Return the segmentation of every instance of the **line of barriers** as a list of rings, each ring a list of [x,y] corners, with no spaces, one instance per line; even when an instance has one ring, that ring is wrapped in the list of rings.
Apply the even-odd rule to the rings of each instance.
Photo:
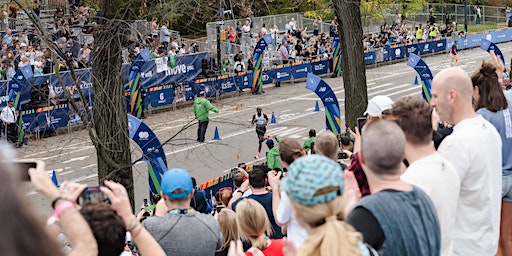
[[[146,108],[152,108],[164,106],[186,101],[194,100],[200,91],[205,91],[208,97],[214,97],[252,87],[252,72],[241,73],[233,76],[228,75],[209,78],[197,79],[198,69],[193,77],[182,76],[181,80],[165,80],[150,78],[142,83],[147,92],[144,102]],[[479,34],[475,34],[460,38],[449,38],[407,45],[398,45],[388,46],[365,53],[365,65],[371,65],[388,61],[404,59],[411,53],[419,55],[438,52],[445,52],[450,49],[454,41],[459,41],[458,50],[480,46],[482,38],[497,43],[512,41],[512,30],[504,29]],[[48,106],[25,110],[21,112],[23,120],[23,128],[26,134],[64,127],[75,124],[80,123],[77,113],[66,103]],[[308,73],[319,75],[332,73],[334,61],[330,58],[306,62],[294,63],[290,65],[277,65],[269,69],[263,69],[262,79],[264,84],[279,82],[292,81],[296,79],[304,79]],[[83,88],[89,95],[87,104],[81,103],[83,107],[94,108],[92,83],[85,83]],[[169,73],[161,74],[164,78],[176,77],[179,75],[171,69]],[[58,81],[54,81],[53,89],[60,92]],[[90,75],[90,69],[84,69],[83,77]],[[0,104],[5,106],[5,98]],[[65,77],[67,82],[67,73],[64,73]],[[35,76],[35,79],[44,79]],[[128,90],[125,96],[129,96]],[[161,66],[152,69],[162,68]],[[157,62],[159,60],[151,60]]]

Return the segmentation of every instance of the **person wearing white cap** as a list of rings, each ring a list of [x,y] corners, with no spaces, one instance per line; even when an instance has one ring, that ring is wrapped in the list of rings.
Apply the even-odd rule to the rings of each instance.
[[[368,103],[368,104],[367,108],[363,115],[368,115],[368,118],[379,116],[383,115],[383,112],[387,110],[392,109],[391,108],[393,104],[393,100],[392,100],[387,96],[381,95],[380,95],[373,97]]]

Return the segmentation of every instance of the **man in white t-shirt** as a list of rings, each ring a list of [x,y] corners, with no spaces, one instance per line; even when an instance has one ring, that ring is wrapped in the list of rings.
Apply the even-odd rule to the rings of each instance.
[[[399,118],[398,123],[406,135],[405,158],[409,162],[409,166],[404,174],[402,174],[401,179],[422,189],[429,195],[436,209],[439,221],[441,232],[441,255],[446,256],[453,255],[453,239],[452,234],[455,222],[460,185],[459,177],[455,168],[451,163],[436,152],[432,138],[432,109],[422,98],[409,96],[400,99],[394,103],[391,110],[391,114]]]
[[[441,120],[454,125],[453,133],[445,138],[438,149],[439,154],[451,161],[455,167],[461,181],[455,226],[452,236],[454,240],[453,255],[495,255],[498,247],[501,201],[501,167],[502,159],[501,148],[502,144],[500,136],[493,125],[475,113],[472,104],[473,89],[471,79],[464,70],[457,68],[449,68],[440,72],[434,77],[431,90],[432,96],[431,105],[437,112]]]

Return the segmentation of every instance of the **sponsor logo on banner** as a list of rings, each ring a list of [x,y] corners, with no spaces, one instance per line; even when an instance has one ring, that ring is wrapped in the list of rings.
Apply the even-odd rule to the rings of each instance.
[[[296,72],[298,73],[305,72],[303,73],[307,72],[308,72],[308,71],[307,67],[303,67],[305,68],[297,69]]]
[[[159,94],[159,99],[158,103],[165,103],[166,99],[165,101],[165,96],[163,92]]]
[[[331,103],[336,101],[331,97],[327,97],[325,98],[324,99],[325,104],[326,103]]]
[[[149,137],[149,133],[146,131],[142,131],[138,133],[138,136],[140,140],[147,140]]]
[[[280,71],[282,72],[277,72],[276,76],[277,78],[278,79],[288,77],[291,75],[289,73],[285,71]]]
[[[417,48],[413,46],[412,46],[407,49],[408,53],[411,53],[412,51],[412,53],[416,52]],[[399,55],[398,53],[397,55]]]
[[[265,73],[263,73],[262,76],[262,80],[265,81],[269,80],[269,76]]]
[[[149,147],[149,149],[148,147],[146,151],[147,153],[152,152],[156,154],[160,153],[159,152],[159,149],[155,149],[155,147]]]
[[[428,43],[424,45],[424,51],[428,51],[429,49],[429,44]]]
[[[321,63],[314,65],[314,69],[315,71],[319,71],[325,69],[325,65]]]
[[[487,34],[486,37],[487,40],[491,41],[492,37],[492,35],[491,34]]]
[[[396,56],[400,56],[401,55],[401,51],[400,48],[396,48],[395,50],[395,54]]]
[[[319,88],[319,92],[324,92],[328,89],[324,86],[323,86]]]
[[[223,83],[222,82],[221,87],[224,91],[225,90],[233,88],[234,84],[235,83],[231,81],[227,81]]]

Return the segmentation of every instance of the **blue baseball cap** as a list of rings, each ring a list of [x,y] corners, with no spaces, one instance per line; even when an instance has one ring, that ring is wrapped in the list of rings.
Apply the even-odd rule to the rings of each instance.
[[[302,157],[296,160],[289,166],[287,175],[281,184],[280,190],[287,192],[289,197],[295,202],[304,206],[313,206],[317,204],[322,204],[333,200],[342,195],[344,190],[344,179],[343,172],[338,162],[321,155],[314,154],[313,155]]]
[[[161,181],[161,188],[163,193],[167,196],[177,199],[183,198],[189,195],[193,191],[193,186],[191,177],[187,171],[183,169],[176,168],[166,171],[164,174]],[[176,192],[177,188],[183,190],[183,192],[179,193]]]

